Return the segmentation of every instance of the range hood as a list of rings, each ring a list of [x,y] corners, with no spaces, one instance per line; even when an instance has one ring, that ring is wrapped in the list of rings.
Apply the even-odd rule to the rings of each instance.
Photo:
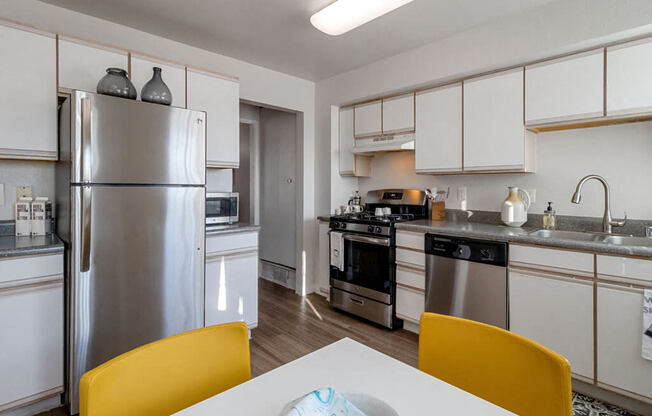
[[[378,152],[403,151],[413,151],[415,148],[415,137],[414,133],[409,133],[407,134],[388,135],[359,139],[355,139],[355,145],[353,149],[353,154],[366,155],[372,155]]]

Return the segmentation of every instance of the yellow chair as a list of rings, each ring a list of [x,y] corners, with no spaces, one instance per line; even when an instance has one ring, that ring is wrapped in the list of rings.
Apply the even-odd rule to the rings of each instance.
[[[251,378],[248,332],[246,324],[238,321],[189,331],[148,344],[125,353],[84,374],[80,382],[80,416],[151,415],[169,415],[244,382]]]
[[[496,327],[473,321],[431,313],[422,313],[420,323],[418,369],[457,387],[522,416],[572,416],[572,396],[570,372],[570,365],[564,357],[524,337]]]

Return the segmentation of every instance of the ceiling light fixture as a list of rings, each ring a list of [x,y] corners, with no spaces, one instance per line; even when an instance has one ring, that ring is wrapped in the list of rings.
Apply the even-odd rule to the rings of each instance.
[[[340,35],[396,9],[414,0],[338,0],[318,12],[312,15],[310,19],[311,24],[319,30],[327,34],[335,36]]]

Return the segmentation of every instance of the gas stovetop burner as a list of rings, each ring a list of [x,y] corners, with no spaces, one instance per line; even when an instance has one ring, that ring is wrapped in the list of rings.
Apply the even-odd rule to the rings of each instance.
[[[330,218],[341,221],[362,222],[375,222],[391,223],[407,221],[414,220],[415,216],[412,214],[390,214],[382,216],[377,216],[373,213],[365,212],[359,213],[352,213],[333,216]]]

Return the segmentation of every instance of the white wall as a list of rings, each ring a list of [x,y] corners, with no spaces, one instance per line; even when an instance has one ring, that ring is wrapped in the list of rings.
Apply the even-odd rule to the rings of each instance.
[[[32,197],[45,196],[52,200],[54,199],[54,183],[55,167],[53,163],[45,162],[13,161],[9,160],[0,160],[0,183],[4,184],[4,205],[0,205],[0,221],[14,219],[15,190],[16,186],[32,186]]]
[[[305,257],[307,273],[313,273],[316,263],[314,252],[317,238],[317,225],[315,221],[314,202],[315,157],[314,130],[315,83],[218,54],[210,52],[128,27],[33,0],[2,0],[0,10],[0,18],[35,26],[41,29],[140,52],[239,77],[241,99],[254,103],[258,103],[273,107],[299,112],[302,123],[302,142],[301,164],[303,175],[298,195],[302,202],[303,222],[300,232],[302,238],[297,242],[298,254],[307,253],[298,256],[299,261]]]
[[[502,201],[503,185],[510,183],[538,186],[535,210],[539,211],[543,200],[549,198],[560,203],[560,214],[579,215],[601,215],[601,208],[595,208],[592,193],[598,193],[593,184],[587,185],[583,205],[571,206],[564,203],[571,197],[567,190],[585,173],[601,173],[610,178],[614,189],[620,188],[621,196],[627,196],[627,202],[614,200],[614,213],[619,216],[625,204],[632,217],[652,217],[648,204],[643,202],[643,197],[631,199],[630,195],[640,191],[641,181],[620,181],[621,175],[638,177],[644,161],[637,157],[648,150],[644,135],[650,139],[650,125],[606,127],[574,132],[545,133],[539,136],[538,156],[540,160],[536,175],[471,175],[440,178],[413,175],[413,156],[407,153],[376,156],[372,166],[374,178],[369,179],[341,178],[337,171],[337,136],[331,132],[331,106],[339,106],[366,99],[416,88],[587,48],[615,41],[652,33],[652,3],[648,0],[565,0],[547,4],[527,12],[474,28],[446,39],[441,40],[316,83],[316,141],[318,154],[331,154],[331,160],[316,159],[317,169],[316,187],[322,192],[316,199],[318,213],[326,213],[342,203],[353,189],[392,186],[405,187],[422,187],[427,184],[434,186],[439,181],[469,188],[469,209],[499,209],[495,201]],[[557,152],[575,152],[573,160],[554,158],[548,140],[558,143]],[[599,137],[603,153],[599,152],[589,138]],[[553,175],[556,169],[569,175],[568,179]],[[624,170],[612,169],[604,165],[614,162]],[[623,142],[636,146],[623,152]],[[636,166],[628,159],[636,155]]]
[[[587,182],[583,188],[581,204],[577,205],[570,202],[571,197],[580,178],[588,174],[597,173],[605,177],[611,186],[612,215],[621,219],[624,210],[633,219],[652,219],[652,199],[649,192],[649,180],[652,176],[652,122],[646,122],[557,132],[539,133],[537,139],[537,170],[535,174],[450,175],[440,176],[414,174],[414,152],[378,154],[372,161],[373,177],[358,180],[361,192],[385,187],[414,188],[420,189],[436,187],[443,189],[450,187],[451,192],[446,204],[448,208],[461,208],[457,196],[458,187],[467,187],[467,203],[469,209],[498,211],[507,194],[506,186],[517,186],[527,189],[536,189],[536,201],[529,212],[541,213],[551,200],[559,215],[602,216],[604,207],[604,194],[602,185],[595,181]]]

